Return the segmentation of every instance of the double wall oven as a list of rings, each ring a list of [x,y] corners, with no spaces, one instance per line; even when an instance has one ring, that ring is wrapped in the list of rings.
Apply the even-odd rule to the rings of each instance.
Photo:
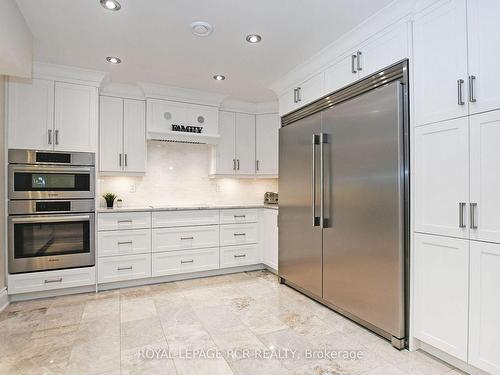
[[[89,266],[95,265],[95,157],[93,153],[74,153],[10,149],[8,153],[8,214],[8,268],[10,274]]]

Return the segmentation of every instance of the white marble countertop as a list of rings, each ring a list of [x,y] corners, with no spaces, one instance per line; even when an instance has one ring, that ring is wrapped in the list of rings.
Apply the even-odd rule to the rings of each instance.
[[[278,205],[251,204],[247,205],[243,204],[244,205],[185,205],[173,206],[155,205],[133,206],[125,206],[121,208],[113,208],[99,207],[96,212],[103,213],[123,212],[146,211],[170,211],[193,210],[200,210],[223,209],[243,209],[262,208],[269,209],[278,210]]]

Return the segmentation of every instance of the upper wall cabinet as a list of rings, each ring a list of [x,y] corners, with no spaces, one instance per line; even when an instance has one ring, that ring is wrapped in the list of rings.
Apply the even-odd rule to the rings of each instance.
[[[322,71],[314,75],[306,81],[296,86],[282,94],[279,99],[279,110],[280,116],[289,113],[314,101],[325,95],[336,91],[378,71],[409,57],[409,21],[405,19],[374,35],[362,43],[352,46],[351,52],[339,55],[333,63]]]
[[[467,2],[468,42],[469,66],[470,113],[477,113],[500,108],[500,70],[498,67],[498,61],[500,58],[500,27],[498,27],[498,17],[500,14],[500,1],[496,0],[473,0]]]
[[[126,99],[114,97],[100,96],[100,172],[121,172],[144,173],[146,168],[146,138],[145,119],[145,102],[140,100]]]
[[[256,161],[255,170],[257,175],[278,177],[278,160],[279,154],[278,150],[279,138],[280,119],[278,113],[273,114],[262,114],[256,115],[255,134],[256,139],[255,146]]]
[[[500,108],[500,71],[496,65],[499,57],[500,31],[496,24],[500,8],[500,2],[493,0],[442,0],[417,14],[414,25],[414,92],[415,122],[417,126]]]
[[[35,78],[31,80],[10,79],[7,86],[7,112],[8,148],[70,151],[95,152],[97,147],[98,111],[98,93],[96,87]]]
[[[218,123],[218,108],[211,106],[148,98],[147,101],[147,139],[186,142],[216,144],[219,138]],[[184,129],[180,132],[178,127],[196,127],[201,132],[189,132]]]
[[[468,115],[467,92],[467,49],[466,0],[448,0],[439,2],[431,7],[427,8],[416,16],[414,24],[414,93],[415,125],[420,125]]]

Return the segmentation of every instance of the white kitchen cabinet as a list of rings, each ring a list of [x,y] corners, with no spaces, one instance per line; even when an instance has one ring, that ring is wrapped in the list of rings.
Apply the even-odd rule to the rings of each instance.
[[[314,75],[301,83],[292,89],[284,93],[279,99],[280,115],[283,115],[304,106],[321,97],[324,91],[324,71]]]
[[[448,353],[462,360],[467,361],[468,323],[469,269],[469,240],[458,239],[440,236],[415,234],[414,257],[414,332],[416,338],[424,342]]]
[[[101,96],[100,99],[100,172],[121,172],[144,173],[146,166],[145,111],[145,102],[140,100],[126,99],[113,97]]]
[[[251,265],[259,263],[259,253],[257,245],[240,245],[238,246],[234,246],[222,247],[220,250],[220,268],[239,267],[237,266]]]
[[[208,226],[175,227],[171,228],[154,228],[152,232],[152,253],[189,249],[219,247],[219,225],[210,225]]]
[[[99,167],[100,171],[115,172],[121,171],[122,158],[123,122],[123,99],[114,97],[101,96],[99,113],[100,119],[100,137],[99,142],[100,146],[99,163]]]
[[[53,150],[53,126],[54,92],[54,81],[42,79],[34,79],[30,80],[10,78],[7,84],[7,108],[8,146],[10,148],[47,150]]]
[[[277,271],[278,269],[278,210],[270,209],[263,209],[262,230],[261,246],[263,250],[263,263],[273,269]]]
[[[415,203],[415,230],[419,232],[465,238],[469,237],[467,206],[469,201],[469,169],[468,118],[466,117],[418,127],[415,131],[415,161],[414,165]]]
[[[255,174],[255,115],[240,113],[236,113],[235,119],[236,129],[236,174],[247,175]]]
[[[415,119],[416,126],[468,115],[467,86],[467,35],[466,12],[466,0],[447,0],[440,1],[416,15],[414,22],[414,59],[413,66],[414,76],[413,80]]]
[[[112,257],[104,257],[98,258],[98,283],[104,283],[133,280],[151,277],[151,254],[137,254],[133,255],[124,255]]]
[[[359,78],[363,78],[383,69],[404,59],[408,58],[409,54],[408,37],[408,22],[399,22],[394,26],[370,39],[359,47],[359,51],[362,55],[358,55],[360,70],[358,70]]]
[[[474,241],[470,241],[470,286],[469,363],[492,374],[500,374],[500,344],[498,337],[500,330],[500,299],[498,293],[498,287],[500,283],[500,245]]]
[[[98,231],[118,230],[135,229],[146,229],[151,228],[151,212],[101,212],[98,216]]]
[[[98,249],[98,257],[119,256],[123,255],[144,254],[151,253],[151,233],[150,229],[139,229],[135,230],[102,231],[98,232],[98,239],[97,243]]]
[[[155,253],[152,256],[152,273],[153,277],[194,272],[213,270],[219,268],[219,248],[210,248],[208,249],[204,249],[186,250]]]
[[[279,143],[279,139],[280,117],[276,114],[262,114],[256,115],[255,132],[255,150],[256,158],[255,171],[257,175],[265,175],[276,176],[278,175]]]
[[[500,108],[500,92],[499,88],[500,78],[500,70],[498,67],[498,61],[500,57],[499,47],[500,43],[500,29],[498,26],[498,16],[500,13],[500,2],[497,0],[473,0],[467,2],[468,43],[470,89],[472,90],[472,101],[469,103],[470,113],[477,113]]]
[[[470,119],[470,200],[472,207],[471,217],[474,221],[470,226],[470,237],[473,239],[500,243],[500,196],[499,192],[500,180],[500,150],[499,146],[500,134],[500,110],[471,116]]]
[[[54,111],[54,150],[88,152],[95,152],[97,148],[98,138],[98,90],[96,87],[60,82],[55,82]]]
[[[354,54],[348,54],[344,56],[331,66],[326,69],[324,74],[325,84],[325,93],[331,93],[337,91],[342,88],[354,82],[359,79],[358,72],[356,68],[356,60],[357,56],[355,52]]]
[[[212,150],[212,163],[210,175],[255,175],[255,115],[223,111],[220,111],[219,117],[220,121],[219,126],[219,132],[220,136],[219,143]]]

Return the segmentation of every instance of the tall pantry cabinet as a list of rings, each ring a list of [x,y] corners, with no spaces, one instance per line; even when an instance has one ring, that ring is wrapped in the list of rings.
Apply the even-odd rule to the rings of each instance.
[[[418,11],[414,24],[414,122],[415,126],[414,149],[415,212],[414,275],[414,317],[416,338],[489,373],[500,374],[500,345],[497,338],[500,328],[500,299],[497,294],[500,281],[500,127],[500,73],[497,66],[499,56],[500,34],[496,19],[500,13],[500,2],[496,0],[442,0]]]

